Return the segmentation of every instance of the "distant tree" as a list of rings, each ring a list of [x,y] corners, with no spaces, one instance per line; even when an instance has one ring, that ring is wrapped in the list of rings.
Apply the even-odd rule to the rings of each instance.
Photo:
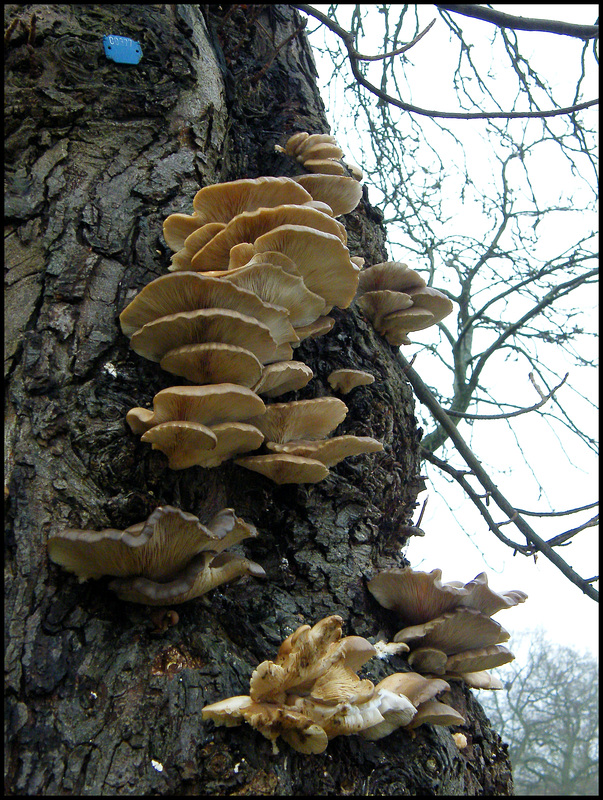
[[[598,765],[598,666],[592,655],[550,643],[540,630],[530,633],[529,647],[520,658],[497,671],[505,684],[503,691],[480,693],[480,701],[494,726],[508,744],[514,771],[515,794],[532,796],[577,795],[597,796],[599,792]],[[525,649],[518,645],[515,652]]]

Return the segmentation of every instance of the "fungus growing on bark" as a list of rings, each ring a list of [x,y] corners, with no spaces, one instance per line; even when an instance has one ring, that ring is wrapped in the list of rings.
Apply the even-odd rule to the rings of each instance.
[[[222,308],[211,308],[177,313],[162,317],[146,324],[132,335],[131,348],[140,355],[150,360],[158,362],[170,351],[187,344],[193,344],[205,342],[217,342],[239,346],[251,351],[263,364],[292,358],[292,350],[290,344],[286,343],[278,345],[273,338],[267,325],[248,315]]]
[[[464,717],[452,707],[436,700],[430,700],[420,705],[416,714],[407,727],[412,730],[423,724],[429,723],[435,725],[449,726],[456,725],[461,725],[465,723]]]
[[[106,576],[116,576],[109,586],[123,599],[154,605],[179,603],[205,593],[216,586],[248,573],[258,576],[266,574],[260,566],[242,557],[222,551],[246,538],[258,536],[256,528],[237,517],[232,509],[223,509],[206,525],[201,524],[196,516],[171,506],[161,506],[154,510],[147,520],[123,530],[107,529],[99,531],[75,529],[67,529],[51,536],[48,541],[48,549],[51,560],[78,576],[80,581]]]
[[[329,332],[333,327],[335,323],[334,318],[327,316],[320,316],[313,322],[308,325],[296,327],[294,329],[300,341],[291,345],[297,348],[302,341],[308,338],[316,338]]]
[[[242,467],[260,473],[279,485],[286,484],[316,483],[326,478],[329,472],[328,468],[318,460],[282,453],[277,454],[252,456],[236,459],[234,463]]]
[[[262,377],[264,367],[253,353],[243,347],[215,342],[208,342],[181,346],[167,352],[159,362],[162,369],[197,384],[207,384],[232,383],[249,388],[254,387]]]
[[[155,395],[153,401],[153,411],[143,408],[133,408],[127,413],[126,420],[134,433],[141,434],[159,424],[179,420],[194,422],[207,426],[229,421],[242,421],[249,417],[259,419],[259,415],[265,413],[265,406],[261,398],[249,389],[233,384],[224,384],[197,386],[174,386],[162,390]]]
[[[260,416],[245,420],[260,429],[268,441],[279,443],[285,443],[294,440],[315,440],[324,438],[341,423],[347,414],[348,408],[340,399],[329,397],[311,399],[267,405],[265,413]]]
[[[306,386],[312,378],[314,373],[310,367],[300,361],[284,361],[271,364],[263,368],[261,377],[253,387],[255,393],[272,398],[290,391],[296,391]]]
[[[355,178],[344,176],[313,174],[296,177],[294,180],[309,192],[315,200],[326,203],[331,209],[335,217],[349,213],[356,208],[362,196],[362,188]]]
[[[144,326],[144,325],[175,314],[203,309],[227,309],[254,318],[268,327],[271,336],[278,345],[288,342],[297,342],[297,337],[289,320],[286,309],[265,302],[254,292],[233,283],[194,272],[181,272],[163,276],[146,285],[120,314],[120,321],[123,332],[130,337]]]
[[[315,441],[299,441],[295,440],[280,444],[270,441],[266,441],[267,448],[275,452],[295,455],[313,459],[321,462],[327,467],[331,467],[348,457],[382,451],[383,447],[382,443],[370,437],[360,437],[352,435],[343,435],[336,437]]]
[[[377,332],[383,335],[383,319],[393,313],[411,308],[413,302],[409,294],[390,290],[367,291],[357,299],[357,304],[364,314],[372,323]]]
[[[152,444],[152,448],[160,450],[167,455],[170,469],[178,470],[190,467],[196,464],[201,452],[215,449],[217,442],[217,438],[213,432],[203,424],[186,421],[170,421],[156,425],[144,433],[141,437],[141,441]]]
[[[339,369],[330,373],[327,379],[329,384],[333,390],[338,391],[342,394],[346,394],[358,386],[363,386],[372,384],[376,380],[373,374],[364,371],[349,369]]]
[[[398,690],[399,675],[390,676],[375,687],[370,680],[359,678],[355,671],[376,654],[375,647],[361,637],[341,637],[341,617],[333,616],[321,620],[314,626],[303,625],[283,641],[274,661],[263,661],[251,675],[249,696],[238,696],[204,707],[202,714],[203,720],[212,720],[215,724],[230,726],[246,721],[271,740],[276,752],[276,740],[280,734],[294,749],[302,752],[324,752],[331,737],[359,733],[372,741],[387,735],[400,726],[408,725],[416,715],[415,707],[405,694]],[[421,696],[431,696],[448,686],[442,681],[430,681],[418,678],[432,688]]]
[[[408,289],[426,287],[426,282],[419,274],[401,262],[382,262],[362,270],[359,276],[358,296],[370,291],[388,290],[405,293]]]

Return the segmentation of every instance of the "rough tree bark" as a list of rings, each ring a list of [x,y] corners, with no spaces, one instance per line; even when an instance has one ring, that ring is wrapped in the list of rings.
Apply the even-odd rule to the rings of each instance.
[[[328,336],[306,342],[295,355],[313,367],[315,377],[298,398],[331,394],[326,378],[334,368],[349,367],[371,370],[377,382],[346,397],[350,412],[339,430],[382,439],[385,452],[343,461],[321,484],[280,487],[231,463],[212,469],[167,470],[165,456],[139,441],[124,423],[132,406],[148,406],[157,391],[178,381],[132,351],[118,327],[118,313],[147,282],[165,273],[170,255],[161,237],[161,222],[170,212],[190,210],[198,187],[221,181],[296,171],[273,147],[296,130],[327,131],[324,109],[316,88],[314,63],[297,13],[287,6],[103,5],[8,5],[5,28],[18,17],[6,50],[6,419],[6,716],[5,781],[9,794],[506,794],[512,787],[507,753],[469,691],[455,688],[454,705],[467,716],[472,747],[459,753],[446,730],[423,726],[412,739],[404,730],[375,743],[348,736],[333,740],[324,754],[304,757],[283,744],[275,756],[269,742],[250,727],[217,728],[200,720],[203,704],[247,691],[253,667],[274,655],[281,641],[301,624],[339,613],[345,620],[344,633],[374,637],[382,628],[391,639],[397,625],[366,591],[365,583],[379,568],[402,564],[401,550],[422,484],[413,398],[396,352],[353,309],[337,312],[336,326]],[[118,601],[102,581],[79,582],[47,560],[46,537],[64,527],[122,528],[142,520],[159,504],[174,504],[206,520],[224,506],[258,527],[261,535],[243,549],[267,570],[267,581],[246,579],[179,607],[180,623],[162,636],[152,635],[147,608]],[[372,263],[386,259],[385,234],[366,197],[346,219],[352,253]],[[104,58],[101,36],[112,33],[138,39],[145,55],[138,66],[117,65]],[[405,667],[402,659],[373,664],[365,674],[375,679]]]

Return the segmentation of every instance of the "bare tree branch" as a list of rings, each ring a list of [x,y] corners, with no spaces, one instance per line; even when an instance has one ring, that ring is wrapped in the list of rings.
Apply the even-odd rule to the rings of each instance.
[[[599,34],[599,25],[579,25],[562,21],[530,18],[511,15],[501,11],[475,4],[435,4],[438,8],[492,23],[501,28],[511,28],[517,30],[521,30],[545,32],[574,37],[585,40],[597,38]]]
[[[438,423],[444,428],[454,443],[455,447],[477,478],[487,493],[522,533],[528,542],[553,563],[559,570],[587,596],[598,602],[599,593],[595,590],[579,575],[567,563],[552,547],[535,532],[500,491],[483,468],[456,428],[453,422],[436,400],[429,389],[401,354],[401,357],[406,375],[420,401],[425,404]]]
[[[566,381],[569,376],[567,372],[562,381],[547,394],[545,395],[539,391],[542,400],[532,406],[518,409],[516,411],[492,415],[482,415],[466,413],[448,409],[447,412],[449,416],[457,418],[477,420],[487,420],[506,419],[518,416],[538,409],[542,407]]]
[[[367,80],[359,68],[359,62],[353,42],[353,35],[344,29],[320,11],[306,4],[290,4],[295,8],[317,19],[341,38],[348,52],[351,70],[357,82],[366,88],[382,100],[400,109],[417,114],[434,118],[469,120],[476,119],[500,119],[543,118],[571,114],[598,104],[599,100],[595,99],[576,104],[569,107],[560,108],[543,111],[517,111],[509,112],[493,111],[472,113],[458,112],[448,112],[425,109],[402,101],[390,95]]]

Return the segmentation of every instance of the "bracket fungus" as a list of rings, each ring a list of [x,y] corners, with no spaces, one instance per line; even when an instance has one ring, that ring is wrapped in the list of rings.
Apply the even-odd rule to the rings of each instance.
[[[365,371],[350,369],[339,369],[330,373],[327,379],[329,384],[333,390],[338,391],[342,394],[346,394],[356,387],[368,385],[374,383],[375,379],[374,375]]]
[[[283,641],[274,660],[261,662],[251,675],[249,696],[237,696],[205,706],[201,718],[228,727],[246,722],[271,741],[276,752],[276,740],[280,735],[293,749],[303,753],[319,753],[325,751],[329,740],[339,735],[359,734],[368,740],[376,740],[388,735],[400,727],[409,727],[423,707],[427,707],[428,712],[436,694],[450,687],[444,680],[428,679],[412,674],[393,674],[375,686],[369,679],[362,679],[355,673],[377,653],[376,648],[360,636],[342,637],[342,618],[335,615],[323,619],[313,626],[303,625]],[[432,711],[430,719],[423,711],[424,720],[446,725],[463,723],[463,718],[449,706],[444,706],[448,711],[438,719]]]
[[[328,134],[309,134],[305,132],[298,132],[289,138],[284,147],[276,144],[275,151],[284,153],[297,160],[306,169],[310,172],[342,176],[346,174],[346,169],[340,161],[343,156],[343,152],[337,144],[336,139]]]
[[[474,688],[500,688],[500,682],[487,675],[487,670],[509,662],[515,657],[503,644],[511,636],[491,615],[524,602],[527,598],[526,593],[516,590],[498,593],[489,588],[486,573],[481,573],[468,583],[454,582],[442,583],[440,568],[428,573],[407,568],[391,569],[377,574],[368,584],[368,589],[382,606],[396,612],[406,624],[394,637],[395,642],[406,643],[410,648],[408,662],[413,669],[424,674],[441,675],[450,679],[461,679]]]
[[[261,566],[241,556],[223,551],[247,538],[258,536],[255,527],[238,518],[232,509],[223,509],[205,526],[196,516],[171,506],[160,506],[153,511],[147,520],[123,530],[107,529],[99,531],[75,529],[67,529],[49,537],[48,549],[51,560],[76,575],[80,581],[107,576],[115,577],[109,586],[122,599],[150,605],[181,603],[205,593],[219,585],[247,574],[259,577],[266,575]]]

